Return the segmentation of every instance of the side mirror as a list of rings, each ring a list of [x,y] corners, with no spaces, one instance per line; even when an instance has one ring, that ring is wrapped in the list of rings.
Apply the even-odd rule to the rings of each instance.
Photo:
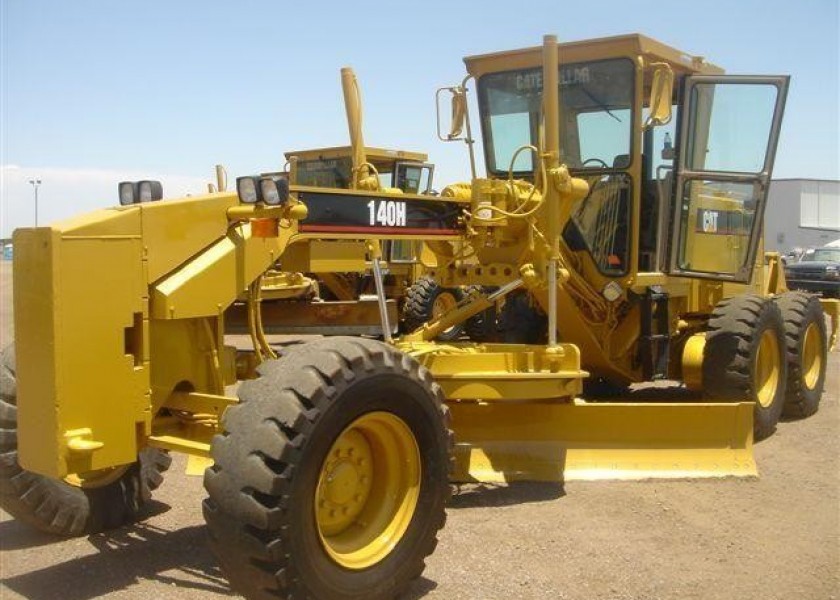
[[[653,63],[655,69],[652,76],[651,91],[649,105],[650,112],[645,124],[645,128],[664,125],[670,122],[672,115],[672,104],[674,75],[669,65],[665,63]]]
[[[466,92],[464,88],[460,86],[442,88],[438,89],[436,94],[437,114],[437,136],[443,141],[453,141],[461,139],[461,136],[466,118],[467,104]],[[440,99],[443,91],[449,91],[451,95],[451,119],[449,127],[449,133],[444,137],[441,132],[441,122]]]

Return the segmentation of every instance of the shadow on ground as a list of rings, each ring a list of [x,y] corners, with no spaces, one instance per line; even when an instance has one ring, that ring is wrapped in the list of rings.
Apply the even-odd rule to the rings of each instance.
[[[480,507],[496,507],[555,500],[565,496],[564,485],[560,482],[522,482],[503,484],[494,484],[474,483],[458,485],[448,505],[450,509],[458,509]]]
[[[1,580],[6,587],[31,600],[88,600],[130,587],[144,580],[152,580],[184,590],[211,592],[223,595],[233,595],[206,544],[206,531],[204,526],[194,526],[170,532],[141,522],[133,526],[79,540],[79,544],[89,544],[96,549],[94,553],[24,574]],[[14,521],[2,522],[3,547],[32,547],[56,541],[54,537],[42,534]]]

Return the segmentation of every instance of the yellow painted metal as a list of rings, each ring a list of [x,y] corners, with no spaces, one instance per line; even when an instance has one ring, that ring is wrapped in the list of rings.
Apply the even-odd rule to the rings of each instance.
[[[780,382],[780,369],[783,356],[780,350],[779,340],[774,330],[766,330],[762,334],[756,356],[753,370],[754,386],[759,404],[764,407],[770,406],[775,398]]]
[[[453,293],[449,291],[443,291],[435,297],[432,308],[432,318],[437,319],[453,310],[457,307],[458,302]],[[452,330],[452,326],[444,331],[448,332]]]
[[[361,570],[377,564],[389,556],[406,531],[417,508],[421,481],[421,457],[414,435],[404,421],[391,412],[370,412],[355,420],[336,438],[323,462],[314,497],[314,508],[319,538],[329,557],[343,568]]]
[[[429,159],[426,153],[402,150],[387,149],[376,147],[364,146],[365,161],[371,164],[380,172],[390,172],[396,162],[401,161],[424,163]],[[290,161],[294,158],[300,161],[344,158],[352,156],[353,146],[338,146],[303,150],[291,151],[284,153],[285,158]]]
[[[699,391],[703,389],[703,383],[702,368],[705,343],[705,332],[701,332],[690,336],[686,342],[683,348],[681,369],[682,371],[682,380],[688,389],[695,391]]]
[[[17,230],[15,234],[14,290],[18,396],[19,452],[21,464],[27,469],[61,478],[70,473],[89,472],[135,461],[138,447],[137,435],[151,426],[148,356],[138,342],[147,332],[145,286],[146,269],[139,212],[112,210],[72,222],[89,233],[81,235],[72,227]],[[103,276],[91,276],[93,264]],[[96,221],[103,225],[97,232]]]
[[[294,231],[291,227],[281,229],[278,238],[259,238],[251,236],[250,224],[240,224],[229,231],[228,235],[206,249],[199,255],[156,283],[150,291],[151,313],[153,319],[184,319],[217,314],[229,306],[233,301],[247,290],[249,285],[280,257]]]
[[[819,327],[816,323],[811,323],[806,329],[802,346],[802,376],[804,385],[808,390],[813,390],[816,386],[823,368],[823,359],[825,352],[823,345]]]
[[[365,272],[367,265],[365,259],[366,250],[364,242],[348,240],[340,241],[327,241],[319,240],[309,242],[309,265],[308,272],[319,273]]]
[[[351,188],[356,189],[378,189],[378,180],[371,181],[370,172],[365,153],[362,128],[362,119],[360,91],[356,77],[352,69],[344,66],[341,70],[341,80],[352,151],[352,169]]]
[[[747,222],[750,213],[742,209],[742,201],[728,197],[725,192],[708,188],[701,181],[693,181],[690,189],[690,197],[687,208],[686,241],[686,253],[680,260],[684,268],[699,271],[729,273],[737,272],[744,263],[749,245],[749,228],[743,225],[739,231],[719,231],[717,225],[702,222],[702,215],[708,211],[737,214],[742,216],[743,222]]]
[[[187,413],[174,412],[171,416],[157,416],[154,421],[152,434],[147,438],[147,445],[159,449],[184,453],[188,455],[209,458],[210,454],[210,443],[212,438],[219,430],[219,421],[213,414]],[[235,403],[237,398],[232,398],[230,403]]]
[[[127,464],[123,466],[108,468],[103,470],[69,475],[64,478],[65,482],[75,487],[86,489],[94,489],[104,487],[120,479],[125,473],[129,467]]]
[[[308,302],[262,302],[261,307],[265,332],[271,334],[313,334],[348,335],[356,334],[377,335],[381,334],[381,318],[378,305],[375,299],[365,300]],[[245,306],[237,303],[225,312],[225,325],[227,333],[247,333],[247,315]],[[386,307],[389,317],[389,323],[396,325],[399,321],[398,307],[395,300],[387,300]]]
[[[218,421],[226,409],[231,406],[238,404],[238,399],[234,397],[194,392],[174,392],[166,401],[164,406],[170,410],[181,411],[196,414],[206,414],[214,416]]]
[[[214,461],[209,457],[200,456],[191,454],[187,458],[187,464],[185,468],[185,474],[189,476],[203,476],[206,469],[213,465]]]
[[[562,344],[553,351],[540,345],[492,344],[436,344],[426,342],[397,344],[403,351],[409,353],[430,371],[448,399],[480,399],[486,401],[512,401],[517,400],[573,397],[582,391],[581,379],[589,375],[580,369],[580,356],[576,345]]]
[[[433,303],[432,310],[432,315],[436,318],[454,309],[457,305],[457,300],[451,291],[444,291],[437,295]]]
[[[831,324],[828,343],[828,350],[829,352],[834,350],[838,337],[838,331],[840,328],[840,300],[836,299],[820,298],[820,301],[824,314],[829,317]]]
[[[210,442],[211,432],[208,430],[206,437],[206,441],[202,441],[195,435],[191,433],[183,433],[177,434],[171,433],[151,435],[148,439],[148,446],[165,450],[179,452],[184,454],[202,457],[209,458],[210,454]]]
[[[21,462],[27,469],[60,478],[70,473],[98,473],[133,462],[146,441],[152,446],[206,457],[211,435],[217,430],[225,385],[232,383],[232,356],[223,345],[225,309],[248,294],[256,280],[279,261],[291,272],[365,270],[363,244],[359,234],[299,233],[296,220],[305,217],[306,207],[295,199],[324,189],[292,186],[290,206],[271,208],[240,205],[235,194],[223,193],[105,210],[45,227],[15,233],[15,296],[16,314]],[[511,478],[556,472],[560,451],[567,476],[600,477],[611,466],[628,477],[742,474],[751,472],[751,405],[636,405],[533,402],[537,399],[571,398],[579,393],[585,366],[623,382],[638,380],[639,307],[629,301],[628,288],[642,295],[650,285],[660,285],[669,293],[671,315],[687,324],[681,369],[687,384],[699,388],[702,362],[702,319],[724,296],[750,291],[768,294],[784,287],[783,274],[758,264],[750,286],[669,277],[661,273],[638,273],[638,239],[630,238],[630,264],[626,275],[607,277],[581,252],[570,249],[560,235],[576,202],[587,192],[589,182],[572,177],[559,160],[557,110],[548,110],[546,148],[521,147],[535,156],[534,183],[486,179],[455,187],[437,202],[446,203],[468,223],[466,232],[437,237],[423,249],[440,282],[501,286],[519,278],[540,307],[548,309],[549,260],[559,261],[558,328],[563,343],[548,353],[543,346],[467,345],[434,346],[419,341],[493,304],[487,300],[454,310],[408,338],[400,347],[430,368],[449,399],[476,399],[482,402],[453,402],[462,450],[468,448],[467,471]],[[635,64],[630,178],[632,199],[641,199],[641,116],[655,63],[666,63],[676,76],[721,72],[717,67],[639,35],[557,45],[549,37],[543,47],[465,59],[471,76],[520,68],[622,57]],[[361,138],[360,109],[347,101],[357,184],[377,169]],[[254,237],[250,222],[256,218],[271,218],[279,227],[276,237]],[[832,318],[832,347],[837,337],[840,302],[825,300],[822,306]],[[692,255],[702,262],[714,244],[698,237]],[[361,189],[329,191],[337,196],[370,198],[378,194]],[[340,558],[347,566],[378,560],[372,547],[361,558]],[[631,202],[630,231],[640,231],[639,202]],[[369,238],[425,241],[421,234],[391,234]],[[771,386],[773,369],[757,368],[759,384]],[[619,298],[606,301],[605,285],[618,284]],[[470,213],[489,205],[490,219]],[[343,557],[340,536],[327,535]],[[574,127],[573,119],[563,119],[563,127]],[[430,201],[429,196],[407,195],[402,196]],[[550,66],[549,83],[558,69]],[[527,264],[529,278],[519,271]]]
[[[697,74],[722,74],[723,70],[698,56],[690,56],[685,52],[639,34],[624,35],[559,43],[558,50],[562,62],[571,63],[611,58],[618,56],[640,56],[648,63],[663,62],[668,64],[676,75]],[[542,46],[464,57],[467,72],[476,79],[487,73],[542,66]]]
[[[262,280],[260,293],[262,300],[273,300],[305,298],[315,294],[317,289],[317,281],[298,272],[283,272],[271,270],[264,275]]]
[[[577,400],[573,402],[449,402],[456,442],[454,480],[498,483],[521,480],[549,481],[707,477],[748,477],[758,475],[751,448],[753,403],[588,403]]]

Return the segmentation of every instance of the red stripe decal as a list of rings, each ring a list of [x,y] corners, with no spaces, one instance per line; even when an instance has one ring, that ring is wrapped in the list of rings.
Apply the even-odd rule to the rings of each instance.
[[[408,234],[413,235],[417,234],[440,235],[459,235],[461,232],[455,229],[436,229],[420,228],[371,226],[367,227],[332,225],[311,225],[301,224],[298,231],[305,232],[328,233],[377,233]]]

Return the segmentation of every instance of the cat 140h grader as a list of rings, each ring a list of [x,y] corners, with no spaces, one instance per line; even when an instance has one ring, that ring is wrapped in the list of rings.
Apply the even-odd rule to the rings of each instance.
[[[761,252],[762,219],[788,81],[786,77],[723,76],[720,68],[637,34],[561,45],[548,35],[541,47],[466,58],[468,77],[452,89],[452,124],[444,138],[466,140],[473,168],[471,182],[451,185],[435,198],[368,188],[332,189],[296,185],[275,177],[240,177],[236,192],[119,207],[15,234],[15,348],[6,351],[2,371],[2,505],[10,513],[47,531],[75,535],[117,525],[132,517],[161,478],[171,450],[214,460],[205,473],[205,515],[213,547],[233,587],[249,598],[391,598],[421,573],[444,521],[449,482],[621,478],[755,476],[752,437],[769,435],[783,411],[803,417],[817,410],[837,321],[837,303],[787,291],[778,259]],[[224,311],[255,292],[265,271],[311,272],[312,245],[334,241],[355,249],[355,272],[371,259],[381,311],[383,340],[332,336],[277,351],[267,343],[254,310],[254,353],[238,353],[224,342]],[[432,275],[445,286],[481,286],[460,305],[399,338],[392,338],[382,281],[381,240],[423,240],[438,259]],[[668,378],[705,393],[686,402],[586,400],[579,397],[586,379],[614,386]],[[441,331],[501,304],[497,341],[434,341]],[[487,176],[477,176],[465,88],[469,80],[475,83]],[[353,158],[353,177],[369,178],[369,166]],[[832,339],[827,338],[823,306],[833,316]],[[677,128],[666,130],[675,110]]]
[[[268,333],[341,335],[378,335],[381,331],[381,320],[369,260],[359,272],[347,271],[348,265],[358,266],[358,247],[344,240],[318,240],[296,249],[308,252],[308,272],[300,274],[271,269],[262,279],[258,303],[264,330]],[[351,145],[285,152],[285,171],[262,174],[284,176],[294,185],[344,189],[362,189],[398,194],[432,195],[434,165],[427,162],[427,155],[423,153],[365,146],[362,134],[361,92],[355,75],[349,66],[341,69],[341,83],[348,119]],[[419,240],[382,240],[381,247],[385,275],[383,280],[389,319],[393,332],[423,323],[427,314],[439,314],[445,308],[454,306],[462,295],[459,290],[444,290],[427,278],[421,278],[424,271],[423,260],[430,261],[435,257]],[[225,314],[226,332],[253,332],[248,302],[236,302]],[[217,168],[218,191],[227,188],[223,169]],[[450,337],[459,335],[463,328],[456,325],[445,333]],[[366,172],[352,169],[354,164],[365,166]]]

